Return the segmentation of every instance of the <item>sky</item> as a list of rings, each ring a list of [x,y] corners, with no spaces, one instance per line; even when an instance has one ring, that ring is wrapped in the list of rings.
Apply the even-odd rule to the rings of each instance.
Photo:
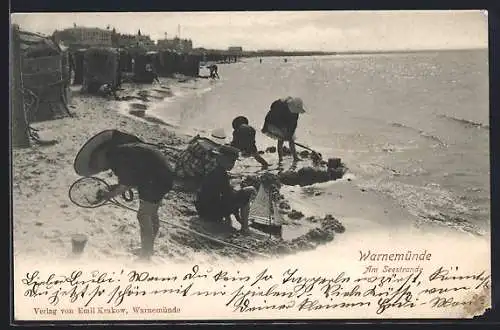
[[[149,34],[153,40],[164,38],[166,32],[169,39],[177,36],[180,24],[180,37],[192,39],[194,47],[225,49],[230,46],[241,46],[246,50],[269,49],[331,51],[371,51],[398,50],[487,48],[488,36],[487,14],[480,11],[449,11],[280,11],[258,12],[162,12],[148,13],[144,12],[96,13],[23,13],[11,15],[11,21],[28,31],[50,34],[57,29],[63,29],[74,25],[105,28],[109,25],[119,32],[135,34],[140,29],[143,35]]]

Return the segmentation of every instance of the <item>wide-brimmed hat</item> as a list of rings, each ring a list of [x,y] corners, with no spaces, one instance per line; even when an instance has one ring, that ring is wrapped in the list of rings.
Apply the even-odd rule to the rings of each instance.
[[[74,169],[77,174],[81,176],[90,176],[108,170],[109,166],[105,160],[101,155],[103,152],[107,152],[109,146],[134,142],[142,142],[139,138],[133,135],[112,129],[113,130],[104,130],[90,138],[81,148],[77,154],[74,161]],[[103,160],[101,161],[95,161],[97,160]]]
[[[106,170],[107,164],[97,164],[96,162],[92,161],[94,157],[97,157],[96,151],[102,150],[106,149],[103,147],[113,139],[113,134],[116,130],[106,130],[97,134],[92,137],[82,146],[74,160],[74,169],[77,174],[81,176],[90,176]]]
[[[224,129],[220,128],[213,130],[211,133],[210,139],[215,142],[221,144],[225,144],[226,142],[226,135]]]
[[[305,113],[306,111],[304,107],[303,100],[299,97],[290,97],[286,99],[286,101],[291,112],[294,113],[298,114]]]
[[[237,117],[233,119],[232,124],[233,129],[236,129],[243,124],[249,125],[249,119],[244,116],[237,116]]]

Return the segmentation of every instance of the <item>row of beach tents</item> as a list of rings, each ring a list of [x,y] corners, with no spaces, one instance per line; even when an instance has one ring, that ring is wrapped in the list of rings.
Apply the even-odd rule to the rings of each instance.
[[[200,63],[203,56],[194,54],[183,54],[172,51],[168,51],[148,52],[142,49],[123,49],[94,47],[86,49],[80,49],[73,52],[69,52],[71,68],[74,73],[73,85],[81,85],[84,91],[91,92],[105,84],[113,88],[118,87],[121,83],[125,74],[131,77],[132,82],[141,83],[152,83],[156,74],[159,76],[171,76],[174,74],[181,74],[187,76],[199,76]]]
[[[199,76],[200,64],[207,60],[207,56],[203,54],[180,53],[168,50],[149,52],[141,48],[123,49],[104,47],[95,47],[74,50],[63,47],[51,39],[38,34],[16,29],[14,41],[18,44],[16,57],[20,58],[20,73],[22,84],[24,106],[26,114],[26,118],[29,123],[65,117],[69,115],[68,102],[70,85],[82,85],[82,92],[95,93],[104,85],[117,89],[123,81],[142,83],[152,83],[155,76],[166,77],[178,74],[195,77]],[[208,60],[224,60],[224,58],[208,58]]]

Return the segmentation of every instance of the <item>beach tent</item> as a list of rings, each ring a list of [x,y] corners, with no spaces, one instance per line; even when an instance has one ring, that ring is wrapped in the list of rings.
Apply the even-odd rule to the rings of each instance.
[[[73,68],[74,72],[73,85],[80,85],[83,83],[84,67],[84,56],[86,49],[76,49],[72,54],[74,67]]]
[[[179,53],[173,50],[164,50],[159,53],[159,66],[157,69],[160,76],[170,76],[176,73],[182,74],[187,76],[191,76],[195,77],[199,75],[199,68],[202,56],[198,54]]]
[[[123,48],[119,49],[119,68],[121,72],[131,72],[133,71],[132,62],[132,56],[128,50]]]
[[[19,35],[21,56],[21,74],[22,86],[25,97],[25,110],[28,123],[54,119],[65,117],[70,115],[68,105],[70,76],[69,61],[69,53],[60,48],[59,45],[50,39],[41,35],[24,31],[19,31]]]
[[[83,92],[92,93],[97,93],[102,85],[108,85],[112,88],[116,88],[119,84],[119,73],[118,75],[119,67],[119,54],[117,49],[108,47],[93,47],[86,50],[84,54],[84,73],[82,89]]]
[[[159,53],[160,66],[161,67],[157,68],[159,76],[170,76],[176,72],[176,63],[178,55],[175,51],[171,50],[164,50]]]
[[[147,70],[147,64],[151,64],[151,60],[150,56],[146,52],[142,53],[139,53],[134,56],[134,76],[133,81],[139,83],[152,83],[154,79],[152,72]]]
[[[158,75],[159,75],[159,71],[161,66],[160,59],[160,53],[157,51],[151,51],[146,53],[149,63],[153,65],[153,67]]]
[[[201,56],[196,55],[192,54],[183,54],[180,58],[180,63],[178,73],[188,76],[196,77],[199,76],[199,69],[201,60]]]

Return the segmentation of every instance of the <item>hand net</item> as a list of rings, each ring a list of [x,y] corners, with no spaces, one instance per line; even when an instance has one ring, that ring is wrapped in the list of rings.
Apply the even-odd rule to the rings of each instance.
[[[110,191],[110,187],[104,180],[94,177],[83,177],[74,182],[71,186],[69,190],[69,199],[76,205],[80,207],[87,208],[95,208],[101,206],[107,202],[102,196],[105,192]]]

